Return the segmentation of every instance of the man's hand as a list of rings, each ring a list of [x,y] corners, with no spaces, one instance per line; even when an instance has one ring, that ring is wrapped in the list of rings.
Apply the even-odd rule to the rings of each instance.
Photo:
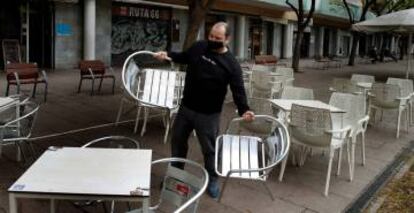
[[[242,116],[244,120],[245,121],[250,122],[254,120],[255,119],[255,115],[254,112],[250,111],[246,111]]]
[[[167,52],[163,51],[160,51],[154,54],[154,58],[155,58],[160,61],[169,60],[171,60],[170,56],[169,58]]]

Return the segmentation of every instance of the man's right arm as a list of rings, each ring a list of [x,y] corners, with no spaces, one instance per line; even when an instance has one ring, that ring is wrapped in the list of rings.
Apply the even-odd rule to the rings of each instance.
[[[164,60],[168,60],[168,58],[171,58],[172,61],[177,63],[184,64],[189,64],[191,60],[192,57],[199,52],[200,52],[201,46],[202,44],[199,42],[195,42],[191,47],[186,50],[182,52],[167,52],[163,51],[157,52],[155,56],[154,57],[161,61]]]

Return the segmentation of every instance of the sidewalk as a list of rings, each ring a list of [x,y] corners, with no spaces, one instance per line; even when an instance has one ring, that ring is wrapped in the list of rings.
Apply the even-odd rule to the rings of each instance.
[[[353,182],[348,182],[348,171],[345,153],[340,177],[332,176],[329,197],[323,197],[323,191],[328,160],[317,152],[300,168],[291,165],[287,166],[283,182],[277,180],[279,168],[274,170],[268,182],[270,188],[274,193],[276,200],[272,201],[260,183],[230,180],[221,204],[205,195],[202,199],[199,208],[200,213],[243,212],[341,212],[358,196],[393,159],[414,137],[414,128],[410,128],[408,133],[402,128],[400,138],[395,139],[396,123],[395,112],[384,113],[383,121],[374,126],[369,127],[366,136],[366,167],[360,165],[360,150],[358,145],[356,151],[356,160],[355,177]],[[101,93],[95,96],[89,96],[90,84],[84,81],[83,88],[84,92],[76,94],[79,75],[78,70],[59,70],[48,72],[50,83],[48,101],[41,106],[36,125],[32,137],[37,137],[114,122],[121,97],[120,69],[117,69],[116,95],[112,95],[109,81],[103,85]],[[315,98],[327,102],[329,98],[328,87],[333,77],[350,77],[352,73],[358,73],[371,74],[376,76],[377,81],[385,81],[388,76],[404,78],[405,74],[406,60],[395,64],[394,62],[360,65],[353,67],[334,68],[323,70],[307,68],[313,62],[305,60],[303,64],[302,73],[295,74],[295,86],[314,88]],[[170,145],[162,143],[164,129],[160,118],[155,118],[149,121],[146,134],[142,138],[137,134],[133,134],[133,123],[126,123],[117,127],[111,126],[85,131],[74,134],[35,141],[36,148],[43,150],[52,145],[57,146],[79,146],[92,139],[107,135],[121,134],[135,138],[141,142],[145,148],[153,149],[153,155],[154,159],[170,156]],[[13,146],[4,148],[4,157],[0,159],[0,213],[2,208],[8,211],[8,199],[7,188],[24,172],[24,168],[15,163],[15,151]],[[22,200],[19,207],[24,212],[47,212],[49,207],[49,201],[39,200]],[[196,138],[191,136],[189,158],[203,164],[203,159]],[[221,128],[223,132],[229,120],[234,116],[234,107],[231,103],[224,106],[222,117]],[[60,202],[58,212],[80,212],[67,202]],[[5,77],[3,72],[0,76],[0,94],[4,96],[5,84]],[[134,119],[135,110],[128,115],[123,116],[123,120]],[[41,94],[43,88],[39,86],[37,100],[42,101]],[[103,208],[96,208],[91,212],[100,212]],[[121,209],[125,205],[119,205]]]

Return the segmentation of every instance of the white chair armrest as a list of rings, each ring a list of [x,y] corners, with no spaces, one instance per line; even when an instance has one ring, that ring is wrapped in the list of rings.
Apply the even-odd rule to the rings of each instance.
[[[365,131],[367,128],[368,122],[370,117],[367,115],[366,116],[359,120],[358,123],[358,124],[362,126]]]

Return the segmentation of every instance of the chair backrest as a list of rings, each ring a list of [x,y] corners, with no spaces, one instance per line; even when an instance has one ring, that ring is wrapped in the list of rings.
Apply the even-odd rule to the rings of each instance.
[[[283,67],[277,66],[276,69],[276,73],[278,73],[282,76],[285,76],[287,78],[294,78],[294,72],[293,68],[287,67]]]
[[[124,136],[106,136],[104,137],[95,139],[89,142],[82,146],[82,148],[93,147],[116,148],[125,148],[138,149],[140,148],[140,144],[137,140]]]
[[[370,83],[374,83],[375,81],[375,76],[369,75],[356,74],[352,74],[351,79],[352,81],[357,82]]]
[[[252,72],[251,81],[251,85],[250,85],[252,92],[251,96],[253,97],[262,98],[272,98],[271,95],[272,95],[272,91],[278,91],[282,87],[282,83],[279,78],[279,74],[274,73],[266,71],[254,71]],[[280,81],[280,84],[274,83],[277,82]]]
[[[308,143],[315,146],[325,147],[330,145],[332,137],[333,136],[325,131],[333,129],[332,128],[331,114],[329,110],[311,107],[304,106],[293,104],[291,110],[290,116],[289,129],[291,137],[296,139],[303,143]]]
[[[386,82],[386,84],[390,84],[397,85],[400,87],[401,91],[401,95],[402,97],[406,97],[411,95],[414,93],[413,84],[413,80],[409,79],[394,78],[390,77],[389,77]]]
[[[4,130],[11,131],[12,135],[17,138],[26,139],[30,137],[33,129],[39,108],[39,106],[37,103],[30,101],[26,101],[21,103],[20,103],[16,106],[19,107],[19,112],[20,116],[17,117],[10,121],[9,121],[2,126],[4,128],[0,128],[0,138],[1,140],[4,136],[4,132],[1,130]],[[16,114],[15,112],[14,110],[14,114]]]
[[[122,73],[123,86],[126,92],[133,98],[141,103],[148,105],[166,108],[175,108],[179,105],[181,98],[184,85],[185,74],[173,70],[173,66],[168,70],[156,68],[146,68],[147,64],[139,62],[139,60],[143,59],[147,60],[152,58],[154,53],[146,51],[140,51],[130,55],[125,62]],[[148,63],[148,66],[153,66],[153,63]]]
[[[79,68],[82,76],[83,75],[88,75],[90,74],[89,69],[94,73],[92,74],[105,74],[105,69],[106,71],[105,65],[102,61],[98,60],[83,60],[79,62]]]
[[[313,89],[304,88],[298,87],[284,87],[281,96],[282,99],[301,100],[313,100],[314,98],[314,96]]]
[[[337,116],[332,115],[332,120],[337,119],[335,123],[339,124],[355,126],[359,120],[365,116],[366,110],[366,98],[362,95],[358,95],[346,93],[334,92],[331,96],[329,103],[331,105],[343,109],[346,113],[337,114]]]
[[[358,86],[355,82],[345,78],[334,78],[332,82],[331,87],[335,92],[350,93],[355,93],[353,94],[359,93],[363,93],[362,88],[358,87]]]
[[[380,106],[386,108],[395,108],[399,106],[400,102],[397,98],[401,97],[401,90],[399,86],[398,85],[379,83],[374,83],[370,92],[371,94],[371,103],[376,106]]]
[[[37,79],[39,76],[39,71],[38,67],[36,63],[8,63],[6,66],[7,81],[8,80],[15,80],[15,76],[14,73],[16,73],[21,80],[28,79]]]
[[[263,98],[248,98],[248,104],[250,108],[254,113],[260,115],[271,115],[273,114],[272,110],[272,106],[271,102],[267,99]]]
[[[179,158],[166,158],[153,161],[152,166],[159,164],[168,164],[165,174],[162,187],[159,203],[155,206],[151,207],[151,209],[157,209],[161,205],[166,202],[171,204],[178,208],[174,210],[174,213],[184,212],[183,211],[195,213],[197,210],[200,198],[205,191],[209,180],[208,174],[204,167],[197,163],[193,161],[185,159]],[[185,170],[179,169],[175,167],[171,166],[171,163],[181,163],[185,164],[186,168]],[[188,170],[187,167],[192,167]]]
[[[276,67],[275,66],[267,65],[258,64],[254,64],[252,68],[253,71],[260,71],[267,72],[271,72],[275,71]]]

